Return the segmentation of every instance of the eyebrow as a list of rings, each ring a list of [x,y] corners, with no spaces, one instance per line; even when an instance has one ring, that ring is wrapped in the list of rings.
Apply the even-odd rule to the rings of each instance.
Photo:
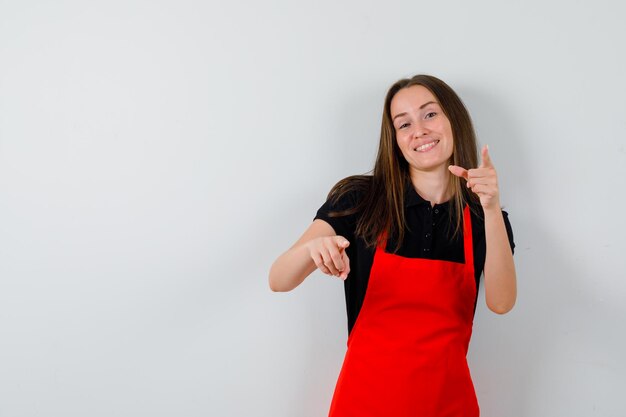
[[[438,103],[434,101],[430,101],[428,102],[423,104],[419,107],[419,111],[420,110],[431,104],[436,104]],[[403,112],[398,114],[392,118],[392,120],[393,122],[396,118],[407,115],[407,112]]]

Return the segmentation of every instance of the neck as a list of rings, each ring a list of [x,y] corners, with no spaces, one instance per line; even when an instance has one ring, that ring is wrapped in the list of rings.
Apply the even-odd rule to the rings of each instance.
[[[445,170],[427,171],[421,171],[411,170],[410,175],[412,184],[416,191],[421,197],[430,202],[432,206],[448,201],[451,197],[451,193],[448,188],[450,172],[446,169]]]

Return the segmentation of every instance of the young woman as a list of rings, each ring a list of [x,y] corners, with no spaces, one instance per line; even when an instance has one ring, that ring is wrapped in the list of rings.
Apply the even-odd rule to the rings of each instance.
[[[298,241],[275,261],[270,270],[269,283],[273,291],[290,291],[316,269],[344,280],[348,318],[348,348],[330,408],[330,417],[429,417],[440,416],[477,417],[479,409],[466,358],[476,303],[480,275],[484,272],[485,297],[488,308],[501,315],[512,309],[516,299],[516,276],[512,253],[514,246],[512,233],[506,212],[501,211],[496,171],[485,146],[479,164],[475,136],[470,116],[457,94],[442,81],[427,74],[397,81],[388,91],[384,106],[378,155],[372,175],[348,177],[335,185],[313,222]]]

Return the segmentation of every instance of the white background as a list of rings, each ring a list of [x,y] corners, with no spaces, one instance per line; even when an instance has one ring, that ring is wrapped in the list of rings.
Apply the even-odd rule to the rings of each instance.
[[[425,72],[444,79],[460,94],[472,114],[481,143],[488,143],[500,177],[502,201],[514,226],[520,297],[514,311],[501,317],[487,311],[481,292],[469,358],[483,417],[624,416],[626,325],[624,182],[626,175],[626,74],[624,6],[617,1],[436,2],[400,1],[106,1],[0,1],[0,416],[236,416],[325,417],[345,350],[346,322],[342,283],[316,272],[292,293],[270,293],[266,277],[272,261],[301,235],[336,180],[372,169],[385,91],[396,79]]]

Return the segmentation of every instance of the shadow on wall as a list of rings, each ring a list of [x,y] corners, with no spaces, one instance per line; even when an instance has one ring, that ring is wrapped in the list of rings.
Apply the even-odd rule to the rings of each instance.
[[[499,99],[480,92],[471,91],[463,94],[475,122],[480,142],[489,144],[498,173],[502,191],[502,202],[509,212],[515,236],[516,248],[515,258],[518,276],[518,300],[515,309],[505,316],[496,316],[484,306],[484,280],[481,284],[481,292],[474,324],[474,334],[470,351],[470,363],[483,415],[533,416],[559,411],[564,414],[585,416],[602,411],[602,403],[611,404],[611,395],[619,396],[618,359],[626,347],[623,339],[613,337],[615,329],[623,327],[619,312],[612,311],[594,298],[594,294],[584,288],[594,281],[592,267],[585,264],[584,247],[571,249],[564,245],[558,229],[563,226],[548,224],[541,212],[546,202],[539,205],[533,190],[547,185],[532,183],[533,178],[524,174],[535,168],[529,157],[530,152],[524,145],[525,132],[513,110]],[[598,376],[606,376],[613,384],[604,380],[599,385]],[[615,387],[613,394],[606,392],[607,385]],[[560,207],[557,201],[550,207]]]

